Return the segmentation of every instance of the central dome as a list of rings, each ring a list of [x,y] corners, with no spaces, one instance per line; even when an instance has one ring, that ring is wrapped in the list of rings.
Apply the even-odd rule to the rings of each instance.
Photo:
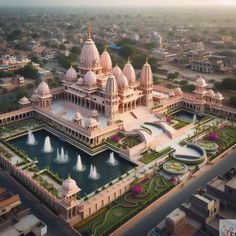
[[[81,52],[80,59],[81,67],[85,68],[86,69],[91,68],[95,68],[100,67],[100,60],[99,53],[95,44],[93,40],[92,40],[90,36],[87,40],[86,40]]]

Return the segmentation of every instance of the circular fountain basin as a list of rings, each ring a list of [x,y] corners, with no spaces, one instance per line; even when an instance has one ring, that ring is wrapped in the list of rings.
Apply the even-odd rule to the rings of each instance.
[[[168,161],[163,164],[163,170],[168,173],[171,174],[177,175],[181,175],[185,174],[188,170],[188,166],[183,163],[177,161],[171,160],[172,161]]]

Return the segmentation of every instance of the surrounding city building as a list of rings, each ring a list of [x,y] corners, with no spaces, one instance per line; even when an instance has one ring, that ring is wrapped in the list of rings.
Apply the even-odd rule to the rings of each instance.
[[[21,236],[26,235],[43,236],[47,236],[47,226],[39,219],[34,215],[30,213],[30,209],[23,207],[19,195],[14,195],[9,192],[4,188],[0,188],[0,235],[5,236]]]
[[[232,168],[223,175],[217,177],[213,179],[207,183],[207,188],[205,193],[200,193],[192,195],[191,199],[189,203],[184,203],[178,208],[173,211],[162,221],[154,228],[149,232],[148,236],[155,236],[162,235],[160,236],[170,235],[181,236],[185,235],[192,236],[215,236],[219,235],[219,221],[222,219],[235,219],[236,217],[235,192],[236,194],[236,168]]]

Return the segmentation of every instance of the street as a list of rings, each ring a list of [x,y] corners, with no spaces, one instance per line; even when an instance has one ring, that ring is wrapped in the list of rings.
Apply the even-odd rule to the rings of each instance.
[[[222,174],[229,169],[236,165],[236,150],[230,154],[223,159],[218,161],[213,165],[211,166],[210,170],[195,178],[194,177],[188,185],[188,183],[179,191],[178,191],[168,198],[168,195],[162,204],[158,204],[154,207],[146,214],[145,214],[140,218],[136,220],[131,222],[125,229],[121,229],[117,235],[128,236],[137,236],[135,235],[143,236],[147,235],[147,232],[151,229],[167,215],[176,208],[180,206],[181,203],[188,201],[191,195],[196,192],[199,187],[203,186],[210,180],[218,175]]]
[[[21,200],[24,205],[25,206],[31,208],[31,212],[46,224],[48,228],[48,235],[51,236],[78,236],[78,235],[70,226],[63,222],[63,220],[61,219],[52,212],[42,203],[26,189],[13,178],[7,171],[1,170],[0,171],[0,186],[6,188],[6,189],[14,194],[19,194]]]

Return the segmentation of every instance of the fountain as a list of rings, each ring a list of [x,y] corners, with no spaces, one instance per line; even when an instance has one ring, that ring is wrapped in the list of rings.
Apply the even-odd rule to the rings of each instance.
[[[36,145],[37,143],[37,142],[31,130],[29,132],[28,130],[28,135],[27,142],[25,142],[29,145]]]
[[[61,164],[68,163],[69,161],[69,156],[67,151],[66,154],[63,147],[61,147],[61,151],[60,153],[58,148],[57,151],[57,155],[55,161],[56,163]]]
[[[191,122],[195,123],[197,121],[197,117],[195,113],[194,112],[193,121]]]
[[[82,164],[81,157],[82,156],[78,155],[77,160],[77,162],[73,169],[75,170],[73,171],[76,171],[81,172],[85,170],[85,166]]]
[[[110,166],[114,166],[118,165],[118,161],[116,160],[114,156],[114,152],[111,152],[109,158],[106,162],[106,164]]]
[[[97,172],[97,171],[96,167],[91,164],[90,168],[90,172],[88,178],[92,180],[97,180],[101,177],[100,176]]]
[[[44,153],[49,153],[53,152],[53,149],[51,143],[50,138],[51,137],[47,136],[45,138],[43,150]]]

